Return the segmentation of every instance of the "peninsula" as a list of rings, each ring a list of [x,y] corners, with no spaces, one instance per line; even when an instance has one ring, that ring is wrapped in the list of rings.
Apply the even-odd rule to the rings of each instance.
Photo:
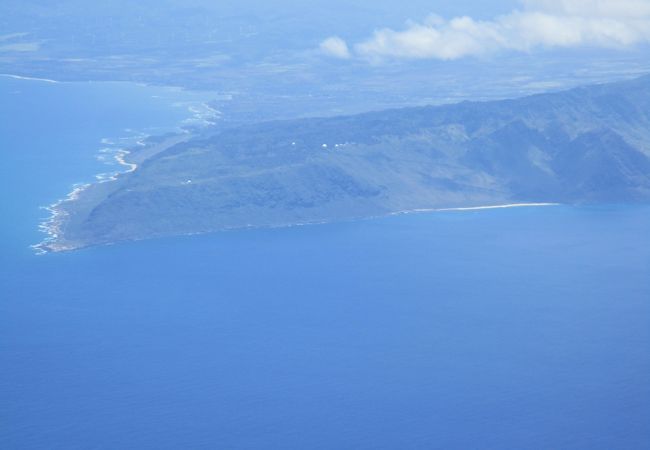
[[[417,210],[481,207],[523,203],[625,203],[650,201],[650,76],[628,81],[591,86],[509,100],[399,109],[348,116],[264,122],[195,136],[187,135],[170,136],[121,157],[133,169],[108,182],[90,185],[52,207],[53,217],[44,227],[51,237],[38,247],[45,251],[61,251],[114,242],[251,227],[272,227],[370,217]]]

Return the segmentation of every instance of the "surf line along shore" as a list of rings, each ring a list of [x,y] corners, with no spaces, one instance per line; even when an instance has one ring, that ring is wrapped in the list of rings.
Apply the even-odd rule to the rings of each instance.
[[[562,203],[546,202],[529,202],[525,203],[515,203],[491,205],[460,207],[436,208],[420,208],[394,212],[388,215],[396,215],[409,214],[433,212],[465,211],[489,210],[494,209],[516,208],[527,207],[541,207],[560,206]]]
[[[30,246],[37,254],[41,255],[46,253],[73,250],[80,247],[73,242],[65,241],[65,231],[76,223],[115,190],[122,176],[137,170],[138,164],[178,144],[188,141],[194,136],[189,133],[171,136],[159,142],[149,144],[141,141],[139,147],[128,150],[124,149],[116,151],[114,159],[120,166],[127,167],[124,171],[108,174],[99,174],[95,176],[97,181],[90,183],[78,183],[73,186],[73,190],[63,198],[43,208],[51,214],[39,224],[39,230],[47,235],[40,243]]]

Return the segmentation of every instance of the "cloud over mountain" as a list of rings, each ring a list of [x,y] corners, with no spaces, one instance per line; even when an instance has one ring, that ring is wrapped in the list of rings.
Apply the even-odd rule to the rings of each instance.
[[[489,20],[477,20],[468,16],[446,19],[436,15],[431,15],[421,22],[410,22],[404,30],[395,30],[387,28],[376,30],[371,37],[354,45],[354,54],[358,57],[373,60],[396,58],[453,60],[469,56],[480,56],[501,51],[529,51],[539,48],[567,48],[585,46],[609,48],[622,48],[650,42],[650,0],[522,0],[522,8]],[[337,47],[346,50],[327,52],[332,56],[349,58],[350,54],[347,44],[339,38],[330,38],[321,43],[321,48]]]
[[[320,46],[320,50],[326,54],[335,57],[345,59],[350,58],[351,55],[348,47],[346,42],[342,39],[336,36],[333,36],[321,42]]]

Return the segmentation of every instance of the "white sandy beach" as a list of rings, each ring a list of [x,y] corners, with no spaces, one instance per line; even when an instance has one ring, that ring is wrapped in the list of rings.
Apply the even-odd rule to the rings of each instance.
[[[447,208],[443,208],[427,211],[465,211],[480,210],[497,209],[506,208],[529,207],[552,206],[559,206],[559,203],[514,203],[512,204],[495,205],[487,206],[465,207]]]
[[[28,77],[11,74],[0,74],[0,77],[3,77],[17,79],[21,80],[38,81],[50,83],[59,83],[61,82],[55,80],[49,79],[32,77]]]

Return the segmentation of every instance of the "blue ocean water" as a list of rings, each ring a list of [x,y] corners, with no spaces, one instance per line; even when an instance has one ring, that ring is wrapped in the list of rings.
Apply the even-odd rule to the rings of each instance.
[[[41,239],[36,226],[45,213],[37,208],[65,195],[72,185],[106,169],[94,159],[102,138],[124,136],[126,130],[173,127],[188,113],[175,105],[184,93],[128,84],[54,84],[0,78],[0,240],[0,449],[506,449],[644,449],[650,441],[650,206],[555,207],[416,214],[337,224],[267,230],[251,230],[139,242],[36,257],[28,246]]]

